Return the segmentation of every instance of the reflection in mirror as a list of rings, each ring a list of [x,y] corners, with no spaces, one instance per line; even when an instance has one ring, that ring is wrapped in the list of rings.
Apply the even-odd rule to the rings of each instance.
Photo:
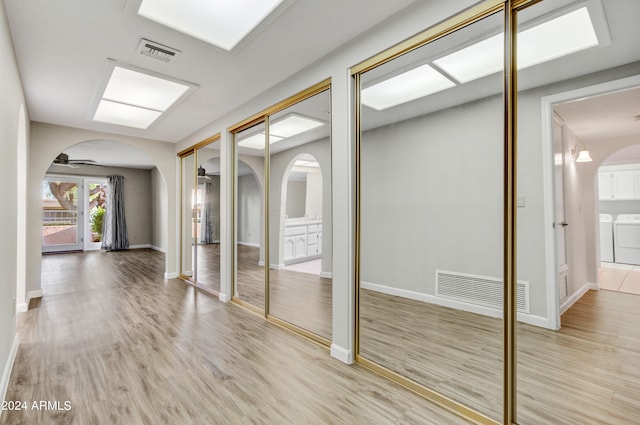
[[[196,250],[195,229],[195,187],[194,183],[195,173],[195,161],[194,154],[191,153],[181,158],[181,268],[180,272],[182,276],[195,282],[196,259],[195,252]]]
[[[326,90],[270,116],[270,209],[269,213],[270,229],[269,234],[270,246],[269,311],[271,315],[329,340],[331,336],[331,307],[332,303],[331,266],[331,189],[330,92]]]
[[[640,49],[639,2],[633,0],[576,2],[545,0],[519,12],[516,17],[519,30],[518,58],[532,58],[541,53],[547,54],[534,65],[519,64],[518,120],[519,194],[522,205],[518,210],[518,273],[520,279],[530,281],[529,316],[521,317],[517,327],[517,422],[522,425],[549,423],[584,424],[640,424],[640,340],[637,324],[640,301],[635,268],[640,262],[640,258],[622,258],[614,248],[619,240],[627,236],[621,227],[614,231],[621,214],[640,214],[640,202],[632,162],[640,163],[640,157],[627,150],[624,155],[614,155],[617,150],[639,143],[640,127],[633,117],[640,112]],[[598,175],[600,163],[624,167],[616,174]],[[593,162],[578,162],[578,153],[589,150]],[[610,220],[599,223],[600,213],[611,215]],[[624,183],[630,182],[628,196],[622,195]]]
[[[264,260],[265,256],[264,233],[264,154],[266,142],[265,125],[262,123],[235,134],[235,139],[237,156],[236,171],[236,215],[235,219],[236,227],[236,276],[234,294],[235,298],[261,309],[265,308],[265,277]]]
[[[503,205],[503,103],[501,61],[503,50],[499,42],[483,46],[484,55],[498,58],[498,69],[480,69],[473,54],[459,54],[466,46],[502,32],[502,14],[495,14],[364,73],[361,77],[360,229],[359,358],[371,361],[498,421],[502,419],[503,392],[502,377]]]
[[[198,197],[197,208],[197,240],[198,244],[197,259],[197,277],[198,285],[212,290],[218,293],[220,292],[220,152],[216,142],[197,149],[198,168],[197,173],[197,193]]]

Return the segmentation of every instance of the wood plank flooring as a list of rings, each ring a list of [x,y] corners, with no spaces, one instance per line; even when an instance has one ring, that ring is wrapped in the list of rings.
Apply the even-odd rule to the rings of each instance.
[[[563,424],[596,425],[640,424],[640,296],[608,291],[590,291],[562,316],[562,330],[553,331],[525,324],[517,326],[518,420],[519,425]],[[502,325],[501,320],[361,289],[361,355],[500,421],[502,413]]]
[[[43,298],[39,305],[20,316],[19,329],[21,343],[8,389],[7,400],[48,401],[71,401],[72,407],[67,411],[28,410],[2,412],[0,425],[19,424],[175,424],[464,424],[462,419],[359,367],[346,365],[330,357],[326,349],[282,329],[232,304],[225,304],[177,279],[162,280],[163,254],[148,249],[122,252],[99,252],[44,256],[43,261]]]
[[[270,280],[269,284],[270,298],[270,314],[285,321],[328,339],[332,337],[332,280],[315,275],[283,269],[284,270],[270,270]],[[238,245],[238,293],[240,299],[260,308],[264,309],[264,267],[258,265],[259,249],[253,246]]]

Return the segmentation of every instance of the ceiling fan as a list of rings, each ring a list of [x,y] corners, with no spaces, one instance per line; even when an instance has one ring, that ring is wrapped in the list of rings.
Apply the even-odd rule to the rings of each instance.
[[[53,164],[56,165],[65,166],[71,168],[78,168],[79,165],[98,165],[96,161],[88,159],[78,160],[70,160],[68,155],[64,153],[61,153],[54,159]]]

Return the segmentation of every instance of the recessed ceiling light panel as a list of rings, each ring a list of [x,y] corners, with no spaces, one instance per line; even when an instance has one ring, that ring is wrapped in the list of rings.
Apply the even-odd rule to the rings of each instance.
[[[113,70],[111,77],[104,92],[103,99],[109,100],[159,111],[165,111],[190,88],[188,86],[164,79],[139,72],[116,66]]]
[[[227,50],[231,50],[284,1],[282,0],[174,0],[142,0],[138,14],[181,32]]]
[[[518,33],[517,45],[518,50],[517,57],[518,69],[522,69],[565,56],[599,45],[598,40],[587,6],[551,19]],[[435,65],[461,83],[464,83],[502,71],[503,64],[504,38],[501,33],[456,51],[434,61]]]
[[[93,119],[96,121],[136,128],[145,129],[149,127],[155,120],[159,118],[162,112],[138,107],[110,101],[102,99],[99,104]]]
[[[375,84],[362,90],[361,96],[361,100],[363,104],[377,110],[382,110],[426,96],[455,86],[455,83],[450,80],[430,66],[425,64],[398,75]]]
[[[282,138],[288,138],[311,130],[326,124],[324,122],[300,115],[299,114],[291,113],[280,119],[276,120],[272,123],[270,123],[270,132],[272,136],[276,136]]]
[[[243,139],[238,142],[238,146],[254,149],[264,149],[265,145],[265,133],[258,133]],[[271,135],[269,140],[270,144],[278,142],[284,139],[284,138],[272,135]]]

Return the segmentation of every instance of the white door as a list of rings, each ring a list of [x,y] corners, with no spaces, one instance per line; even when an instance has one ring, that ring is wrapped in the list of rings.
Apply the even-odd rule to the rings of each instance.
[[[107,179],[101,179],[84,179],[84,206],[85,210],[84,219],[84,250],[97,250],[101,248],[103,219],[107,200]]]
[[[558,299],[562,302],[568,295],[569,268],[567,262],[566,235],[566,228],[568,224],[565,219],[564,196],[564,183],[565,153],[563,137],[563,123],[556,117],[554,117],[553,140],[555,164],[554,167],[554,213],[555,217],[554,224],[555,234],[556,256]]]
[[[67,177],[45,176],[42,186],[42,252],[78,251],[83,249],[83,235],[84,231],[83,220],[83,187],[81,179]]]

